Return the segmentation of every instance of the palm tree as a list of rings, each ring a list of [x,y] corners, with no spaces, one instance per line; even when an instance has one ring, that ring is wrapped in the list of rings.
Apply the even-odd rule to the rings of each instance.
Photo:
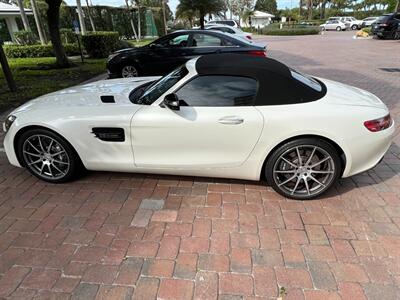
[[[18,0],[17,2],[19,7],[20,12],[22,21],[23,21],[24,29],[28,31],[30,30],[30,28],[28,20],[24,9],[23,2],[22,0]]]
[[[208,14],[215,14],[220,12],[224,10],[225,4],[223,0],[180,0],[180,2],[177,9],[181,11],[194,11],[198,13],[199,15],[200,21],[200,25],[201,29],[204,29],[205,21],[205,16]]]
[[[84,18],[81,4],[81,0],[76,0],[78,16],[81,29],[82,36],[86,34],[86,29],[85,22]]]
[[[194,20],[197,16],[197,14],[195,11],[191,10],[182,10],[182,8],[178,6],[176,12],[176,19],[179,19],[185,21],[187,20],[189,22],[190,28],[193,28],[194,24]]]
[[[96,31],[95,25],[92,17],[90,9],[89,0],[86,0],[87,10],[89,18],[91,25],[93,33],[94,32]]]

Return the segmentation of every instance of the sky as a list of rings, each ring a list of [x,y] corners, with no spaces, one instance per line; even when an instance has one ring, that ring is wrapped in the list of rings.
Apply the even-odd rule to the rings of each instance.
[[[125,5],[125,0],[91,0],[93,5],[106,5],[119,7],[120,6]],[[290,8],[296,6],[298,2],[297,0],[277,0],[278,5],[278,9]],[[176,8],[177,4],[178,6],[179,0],[169,0],[169,5],[172,11],[175,13]],[[76,5],[76,0],[65,0],[66,3],[70,5]],[[82,1],[82,5],[84,5],[85,1]]]

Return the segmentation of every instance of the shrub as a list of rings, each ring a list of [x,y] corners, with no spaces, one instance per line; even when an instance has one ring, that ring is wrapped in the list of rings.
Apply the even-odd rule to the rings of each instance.
[[[361,29],[362,31],[370,35],[371,35],[371,27],[365,27]]]
[[[62,43],[67,44],[71,44],[76,43],[76,36],[72,29],[65,28],[61,28],[63,29],[60,29],[60,34]]]
[[[90,57],[97,58],[102,58],[106,57],[111,53],[118,49],[119,41],[119,34],[116,32],[92,32],[82,36],[82,42],[83,46]]]
[[[16,40],[18,44],[23,45],[33,45],[38,43],[38,38],[35,33],[31,32],[33,31],[21,30],[23,31],[18,31],[14,33],[15,40]]]
[[[47,45],[6,45],[3,47],[6,55],[9,58],[25,58],[46,57],[53,57],[54,55],[53,48],[51,44]],[[67,55],[71,56],[80,54],[78,46],[75,44],[65,44],[64,47],[66,51]]]
[[[119,42],[118,40],[117,48],[114,50],[120,50],[134,47],[134,45],[130,44],[128,41],[124,40],[120,40]]]
[[[303,28],[293,28],[273,29],[265,28],[261,30],[261,34],[268,35],[279,35],[283,36],[300,35],[312,35],[319,34],[320,31],[318,27],[307,27]]]

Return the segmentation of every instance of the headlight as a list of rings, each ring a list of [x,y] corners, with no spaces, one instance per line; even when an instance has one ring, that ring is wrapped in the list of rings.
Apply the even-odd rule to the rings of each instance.
[[[9,115],[6,119],[4,123],[3,124],[3,131],[6,132],[7,132],[13,123],[16,119],[16,116],[13,115]]]

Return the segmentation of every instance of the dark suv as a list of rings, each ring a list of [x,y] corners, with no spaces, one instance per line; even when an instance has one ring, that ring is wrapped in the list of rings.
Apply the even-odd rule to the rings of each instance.
[[[387,38],[396,39],[400,38],[398,34],[398,30],[400,22],[400,13],[398,12],[396,13],[386,14],[379,17],[376,22],[372,24],[372,34],[375,36],[379,38]]]

